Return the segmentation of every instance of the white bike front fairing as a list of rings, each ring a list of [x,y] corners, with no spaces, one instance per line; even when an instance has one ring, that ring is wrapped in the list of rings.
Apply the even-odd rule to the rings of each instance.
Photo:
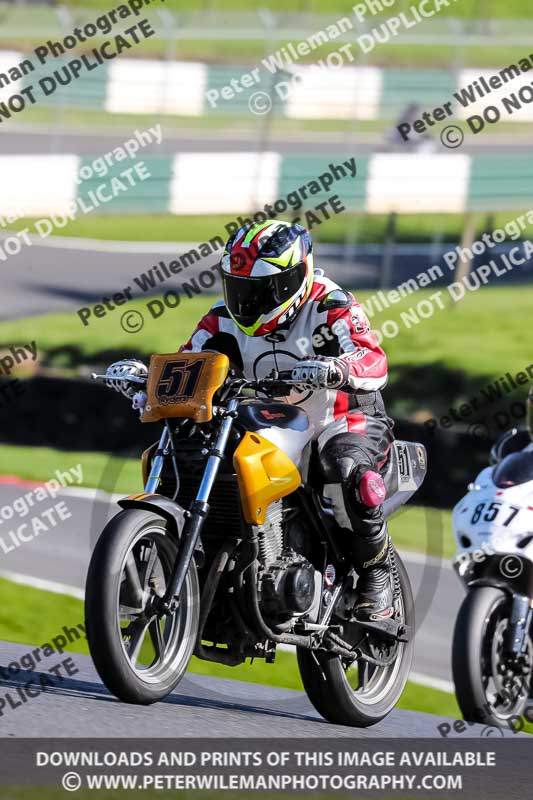
[[[472,562],[480,564],[487,557],[499,554],[504,555],[508,554],[533,562],[533,478],[523,483],[506,487],[496,485],[493,479],[495,467],[488,467],[481,471],[469,488],[468,492],[453,509],[453,528],[458,547],[456,559],[459,574],[462,578]],[[520,562],[501,562],[505,577],[512,577],[512,571],[520,569]]]

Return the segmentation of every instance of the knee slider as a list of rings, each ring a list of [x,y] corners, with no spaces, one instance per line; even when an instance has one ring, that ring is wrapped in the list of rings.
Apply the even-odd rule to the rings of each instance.
[[[380,506],[386,498],[386,488],[382,478],[378,473],[372,470],[366,470],[359,479],[356,485],[356,490],[361,503],[370,508],[374,508]]]

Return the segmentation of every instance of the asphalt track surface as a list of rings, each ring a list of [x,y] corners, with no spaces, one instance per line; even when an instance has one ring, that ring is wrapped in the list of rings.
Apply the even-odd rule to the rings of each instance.
[[[326,737],[351,736],[357,738],[420,736],[437,737],[440,718],[397,710],[381,723],[367,730],[341,727],[328,724],[315,712],[304,694],[287,690],[188,674],[168,699],[148,709],[121,704],[104,689],[88,656],[73,654],[72,658],[79,672],[58,682],[58,686],[0,717],[0,736],[70,737],[113,736],[227,736]],[[66,489],[53,500],[42,501],[36,508],[41,512],[60,500],[66,504],[71,517],[24,545],[0,556],[0,576],[24,575],[27,582],[51,581],[66,585],[64,590],[82,594],[91,550],[105,522],[117,511],[116,498],[82,489]],[[417,619],[416,650],[412,676],[415,680],[417,672],[446,680],[450,680],[449,651],[454,618],[462,596],[461,587],[448,565],[440,565],[422,558],[406,562],[414,590]],[[0,665],[4,667],[32,649],[29,645],[0,642]],[[8,505],[31,488],[28,484],[0,485],[0,506]],[[21,671],[2,686],[1,695],[40,678],[35,673]],[[39,673],[45,673],[70,654],[60,657],[56,653],[39,666]],[[479,726],[471,726],[468,736],[489,735]],[[7,531],[13,526],[5,522],[0,525],[0,535],[8,543]]]
[[[289,154],[321,154],[334,156],[340,153],[351,153],[355,155],[369,155],[379,152],[406,152],[401,145],[392,149],[387,145],[383,135],[361,135],[356,131],[343,133],[307,132],[284,137],[274,136],[263,137],[260,127],[256,126],[242,131],[224,130],[216,132],[189,129],[178,135],[175,130],[166,131],[163,123],[163,140],[160,145],[155,144],[144,147],[140,153],[149,154],[176,154],[182,152],[246,152],[266,150]],[[39,129],[35,125],[30,132],[26,126],[16,129],[12,126],[0,132],[0,154],[21,154],[72,153],[80,155],[97,155],[105,153],[120,145],[131,136],[134,129],[143,130],[151,126],[154,120],[148,115],[146,121],[116,130],[103,132],[100,128],[93,133],[78,131],[64,131],[61,127]],[[531,144],[527,137],[504,138],[479,135],[467,135],[460,153],[510,154],[525,154],[531,152]],[[435,153],[449,153],[435,138]]]
[[[8,546],[0,546],[0,576],[15,574],[66,585],[81,594],[84,590],[86,573],[92,549],[108,519],[119,511],[115,497],[85,489],[66,489],[55,500],[45,499],[34,508],[38,514],[60,501],[64,502],[71,516],[30,541],[6,553],[9,548],[9,530],[30,519],[29,516],[0,524],[0,537]],[[416,631],[415,656],[412,669],[414,679],[418,673],[444,682],[451,682],[450,650],[454,621],[464,593],[458,579],[449,564],[417,554],[406,554],[406,564],[412,584],[415,599]],[[16,485],[0,485],[0,507],[7,505],[31,489],[31,485]],[[432,515],[428,520],[428,527],[433,527],[429,535],[439,536],[439,517]],[[394,520],[390,527],[394,534]],[[52,464],[50,477],[54,477]]]
[[[46,313],[71,311],[82,329],[82,322],[75,314],[80,308],[102,303],[102,299],[131,287],[133,300],[148,300],[152,294],[162,294],[171,288],[181,297],[179,306],[167,309],[160,321],[171,332],[174,318],[189,299],[183,285],[207,270],[213,275],[211,268],[220,261],[221,249],[185,267],[181,273],[143,293],[134,279],[162,261],[166,264],[197,247],[200,243],[115,242],[53,237],[42,239],[38,236],[31,236],[32,246],[24,245],[18,254],[10,256],[2,265],[2,303],[0,309],[0,319],[15,319]],[[329,246],[321,246],[320,266],[330,277],[342,285],[350,286],[357,282],[359,276],[370,276],[375,273],[375,268],[371,263],[346,261],[329,253]],[[119,329],[122,315],[129,306],[125,305],[109,312]],[[222,295],[218,275],[212,287],[207,284],[210,295]],[[0,244],[12,234],[0,228]],[[227,235],[223,227],[211,233],[225,239]],[[98,325],[99,319],[91,316],[89,326]],[[139,339],[139,332],[132,333],[132,345]],[[151,319],[150,311],[142,310],[146,321]],[[228,223],[233,219],[228,214]]]
[[[75,667],[70,665],[70,672],[78,671],[69,678],[57,679],[55,685],[16,708],[6,707],[4,715],[0,719],[0,737],[123,737],[181,737],[221,738],[288,737],[373,739],[381,737],[435,737],[441,740],[437,727],[446,718],[397,709],[383,721],[367,730],[327,723],[313,708],[304,693],[254,684],[206,677],[188,673],[173,692],[163,701],[148,707],[123,704],[106,691],[88,656],[71,654]],[[62,658],[56,654],[39,664],[39,672],[19,671],[9,683],[4,682],[0,694],[10,692],[14,700],[18,697],[16,689],[28,683],[39,684],[39,674],[47,674]],[[6,666],[30,651],[32,647],[0,641],[0,665]],[[495,729],[472,724],[461,736],[475,737],[501,734]]]

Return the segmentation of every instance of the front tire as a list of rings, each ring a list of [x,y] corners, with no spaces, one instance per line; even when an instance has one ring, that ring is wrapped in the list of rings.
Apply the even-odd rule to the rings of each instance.
[[[117,514],[106,526],[93,552],[86,581],[85,620],[89,648],[96,668],[104,684],[118,698],[127,703],[150,704],[162,699],[174,689],[186,670],[196,642],[199,614],[199,589],[196,565],[192,560],[175,614],[159,618],[152,607],[155,595],[163,596],[177,555],[178,544],[171,534],[167,521],[152,512],[128,509]]]
[[[458,704],[465,720],[500,726],[512,724],[512,717],[520,718],[527,707],[531,679],[532,642],[528,638],[528,655],[530,667],[528,674],[512,676],[499,674],[498,668],[502,666],[505,655],[503,644],[511,610],[512,599],[507,593],[497,587],[485,586],[469,590],[459,611],[454,632],[452,654],[452,670]],[[512,674],[512,663],[508,665]]]
[[[367,727],[378,723],[392,711],[401,696],[408,678],[414,651],[414,604],[409,578],[400,557],[394,553],[401,590],[397,607],[405,622],[411,629],[411,639],[407,642],[398,642],[394,659],[389,666],[374,666],[362,661],[357,663],[346,664],[341,656],[321,651],[313,651],[297,648],[298,665],[306,693],[316,710],[327,720],[333,723],[355,727]]]

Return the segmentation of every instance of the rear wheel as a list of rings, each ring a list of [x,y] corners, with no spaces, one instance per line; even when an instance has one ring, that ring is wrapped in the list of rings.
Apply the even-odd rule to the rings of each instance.
[[[398,591],[395,601],[396,613],[395,618],[411,627],[411,637],[409,642],[401,642],[367,633],[356,623],[343,623],[344,632],[342,638],[360,649],[377,663],[362,659],[351,661],[337,655],[320,651],[310,651],[299,647],[297,652],[299,669],[306,692],[317,711],[328,721],[338,724],[359,727],[366,727],[377,723],[389,714],[398,702],[407,681],[412,660],[414,645],[414,604],[408,576],[399,556],[395,554],[398,577]]]
[[[85,610],[87,637],[91,654],[100,677],[109,690],[120,699],[128,703],[148,704],[164,698],[178,683],[186,670],[195,645],[198,628],[199,604],[199,589],[195,562],[191,563],[175,613],[160,617],[156,612],[158,598],[164,595],[177,554],[178,543],[171,535],[166,520],[148,511],[126,510],[119,513],[105,528],[94,550],[87,577]]]

